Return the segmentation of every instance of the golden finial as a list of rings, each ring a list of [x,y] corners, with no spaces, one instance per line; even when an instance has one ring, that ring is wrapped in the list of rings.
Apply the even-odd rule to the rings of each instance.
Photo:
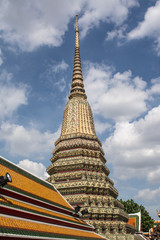
[[[79,31],[78,26],[78,14],[76,14],[76,31]]]
[[[76,36],[75,43],[75,47],[79,47],[79,34],[78,21],[78,15],[76,15],[76,27],[75,32]]]

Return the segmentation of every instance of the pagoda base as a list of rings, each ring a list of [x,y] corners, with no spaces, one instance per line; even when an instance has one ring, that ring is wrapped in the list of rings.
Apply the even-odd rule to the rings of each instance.
[[[122,234],[124,235],[120,234],[104,234],[106,235],[101,234],[101,235],[106,237],[107,239],[112,240],[142,240],[143,239],[144,240],[144,238],[141,237],[136,235],[130,234]]]
[[[97,233],[106,237],[110,239],[120,240],[130,240],[135,239],[134,236],[136,229],[132,226],[124,222],[119,221],[115,221],[99,220],[88,220],[83,218],[84,221],[90,225],[92,225]]]
[[[124,235],[120,234],[104,234],[106,235],[100,234],[103,236],[107,237],[107,239],[112,240],[138,240],[140,239],[136,237],[138,236],[131,234],[122,234]]]

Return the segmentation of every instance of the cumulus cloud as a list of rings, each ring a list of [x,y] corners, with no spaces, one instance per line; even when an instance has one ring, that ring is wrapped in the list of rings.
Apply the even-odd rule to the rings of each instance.
[[[14,155],[17,155],[25,157],[35,156],[35,158],[43,159],[46,153],[52,152],[51,151],[54,146],[54,141],[59,137],[60,133],[60,128],[57,132],[53,133],[47,131],[43,133],[36,129],[31,126],[30,128],[25,128],[24,126],[20,125],[12,124],[8,122],[3,122],[0,128],[1,142],[2,140],[5,142],[5,146],[8,152]]]
[[[159,77],[155,79],[152,79],[151,81],[152,85],[150,90],[148,92],[151,96],[160,94],[160,77]]]
[[[113,1],[106,0],[102,0],[98,1],[94,0],[89,0],[86,2],[86,6],[85,8],[86,10],[80,19],[79,22],[82,29],[81,36],[84,37],[88,32],[88,31],[94,27],[99,25],[100,21],[106,22],[108,23],[112,22],[116,25],[121,25],[128,16],[129,10],[129,8],[136,6],[138,6],[138,1],[134,0],[128,1],[111,0]]]
[[[140,190],[136,196],[134,197],[137,199],[145,200],[144,199],[146,200],[144,201],[150,201],[155,202],[159,201],[160,195],[160,187],[156,189],[150,189],[148,188]]]
[[[115,126],[115,130],[113,134],[105,141],[104,147],[108,157],[113,162],[114,166],[114,172],[115,176],[117,176],[121,179],[128,179],[134,177],[143,178],[147,178],[149,182],[154,182],[153,173],[158,166],[159,169],[160,147],[160,136],[158,131],[159,127],[160,117],[160,106],[154,108],[147,113],[145,117],[131,123],[127,122],[117,122]],[[149,172],[152,174],[148,175],[148,173]]]
[[[105,132],[107,128],[108,129],[112,127],[111,126],[109,123],[105,122],[101,122],[101,121],[97,119],[96,121],[95,119],[95,124],[96,132],[97,134],[101,134]]]
[[[126,40],[126,33],[127,25],[125,24],[122,26],[118,27],[113,30],[109,32],[107,32],[106,42],[107,41],[111,41],[116,38],[118,41],[118,45],[121,45],[122,42]]]
[[[98,25],[100,21],[107,22],[112,22],[116,25],[122,24],[125,19],[127,18],[130,8],[138,5],[138,0],[132,0],[128,1],[114,0],[111,1],[107,0],[101,0],[97,2],[96,0],[72,0],[68,1],[62,0],[57,1],[47,0],[43,1],[43,0],[36,1],[28,0],[24,0],[22,5],[20,0],[13,1],[9,0],[7,1],[1,0],[0,23],[1,38],[13,46],[18,46],[22,50],[27,51],[31,51],[35,49],[40,46],[46,45],[55,47],[60,45],[62,43],[64,34],[67,30],[68,24],[71,19],[76,13],[80,13],[81,16],[79,22],[81,28],[83,37],[87,34],[89,30]]]
[[[22,168],[35,175],[40,178],[44,179],[44,180],[48,178],[46,177],[49,177],[48,173],[46,172],[46,168],[42,163],[38,163],[30,160],[28,159],[23,159],[25,160],[21,160],[17,165]]]
[[[2,56],[2,52],[0,48],[0,67],[2,65],[3,61]]]
[[[160,167],[158,166],[154,169],[153,169],[148,173],[147,178],[148,182],[154,184],[156,184],[160,182]]]
[[[13,77],[12,74],[5,72],[7,71],[2,71],[2,72],[0,75],[0,120],[2,120],[6,118],[7,117],[11,117],[12,114],[22,105],[27,104],[27,87],[26,85],[18,84],[16,85],[11,81]]]
[[[159,78],[153,79],[150,86],[139,76],[134,76],[130,70],[120,73],[105,65],[86,63],[85,76],[85,87],[87,94],[89,103],[90,103],[96,119],[103,119],[103,123],[99,121],[96,125],[97,133],[102,134],[106,129],[110,135],[104,142],[103,144],[107,159],[113,164],[114,173],[113,177],[125,180],[133,177],[137,177],[147,179],[150,184],[156,181],[153,177],[155,165],[158,169],[160,154],[160,137],[158,132],[160,119],[160,105],[149,109],[152,103],[156,104],[159,96]],[[108,120],[114,121],[111,126],[107,125]]]
[[[10,0],[6,1],[1,0],[0,24],[1,36],[4,40],[12,45],[16,44],[20,49],[27,51],[31,51],[42,45],[58,46],[62,43],[64,34],[67,29],[67,25],[70,20],[70,18],[74,16],[76,12],[80,10],[82,5],[83,1],[70,1],[69,3],[63,0],[58,1],[46,0],[45,1],[41,0],[40,1],[24,0],[22,5],[21,0],[17,0],[14,2]]]
[[[61,62],[54,64],[51,66],[49,72],[50,72],[49,76],[50,74],[52,77],[51,82],[53,82],[53,75],[55,76],[55,74],[58,74],[58,76],[61,78],[57,80],[59,81],[57,81],[53,84],[58,87],[61,92],[63,92],[66,86],[66,82],[64,77],[62,77],[62,76],[69,66],[63,59]],[[56,76],[57,79],[57,75]]]
[[[107,119],[114,119],[115,121],[124,120],[133,120],[147,110],[146,103],[148,96],[145,90],[146,84],[144,80],[139,77],[133,77],[131,71],[129,70],[122,73],[118,72],[114,73],[113,69],[110,68],[105,65],[101,65],[89,63],[85,71],[85,87],[89,101],[92,106],[92,109],[95,115],[100,115]]]
[[[160,13],[159,15],[160,9],[160,0],[158,0],[155,5],[149,8],[148,9],[144,17],[144,20],[138,24],[138,26],[130,32],[128,34],[128,40],[139,39],[146,37],[153,38],[155,41],[155,48],[157,52],[157,53],[160,57],[160,23],[159,25],[160,19]]]
[[[46,81],[53,87],[55,87],[61,91],[59,92],[63,92],[65,90],[66,86],[66,81],[65,76],[67,68],[68,70],[69,65],[63,60],[59,62],[53,62],[47,66],[47,70],[42,74],[41,73],[41,77],[42,81],[46,82]]]
[[[51,67],[51,71],[54,73],[58,73],[62,71],[64,71],[70,66],[63,60],[60,62],[55,64]]]
[[[55,83],[55,84],[59,89],[62,93],[63,92],[66,86],[66,82],[64,78],[60,78],[62,79],[58,79],[60,80]]]

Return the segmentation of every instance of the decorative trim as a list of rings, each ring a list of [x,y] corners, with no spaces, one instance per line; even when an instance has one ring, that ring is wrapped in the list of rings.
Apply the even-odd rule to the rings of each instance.
[[[42,209],[48,211],[50,210],[40,207],[38,212],[38,210],[29,209],[29,204],[28,207],[23,207],[15,204],[11,205],[11,207],[19,210],[25,211],[39,215],[49,217],[55,219],[57,219],[63,221],[67,221],[73,223],[77,223],[81,225],[85,225],[86,227],[86,223],[82,221],[84,220],[77,219],[62,213],[55,212],[57,215],[57,213],[61,216],[63,217],[58,217],[53,214],[49,214],[49,213],[42,212]],[[1,205],[8,206],[8,203],[0,201],[0,203]],[[38,208],[38,206],[35,206],[35,208]],[[21,202],[23,203],[24,202],[20,201]],[[54,213],[53,210],[52,213]],[[65,218],[66,217],[68,218]],[[71,219],[73,220],[70,220]]]
[[[37,206],[42,206],[42,207],[50,209],[56,211],[64,213],[70,215],[75,211],[71,209],[67,209],[67,208],[50,201],[31,194],[25,192],[21,190],[14,187],[9,186],[6,188],[1,188],[1,194],[11,197],[16,199],[21,200],[28,203],[31,203]]]
[[[60,240],[58,239],[63,240],[67,239],[72,240],[70,239],[77,240],[87,240],[85,239],[93,240],[95,239],[100,240],[104,240],[105,238],[90,237],[83,237],[72,235],[61,234],[51,233],[41,232],[25,230],[26,229],[17,229],[3,228],[3,233],[0,232],[0,239],[3,240],[8,239],[15,240],[19,239],[19,237],[23,239],[24,240],[32,239],[41,240],[49,239]],[[1,232],[1,228],[0,230]]]
[[[26,219],[36,221],[43,223],[53,224],[54,225],[58,225],[62,227],[63,226],[70,228],[74,228],[84,230],[92,231],[93,229],[91,227],[83,225],[83,226],[77,223],[70,222],[62,220],[55,219],[50,217],[40,216],[42,215],[30,213],[26,211],[23,211],[11,208],[12,207],[1,206],[0,211],[1,214],[11,216],[13,217],[17,217],[23,219],[23,218]]]

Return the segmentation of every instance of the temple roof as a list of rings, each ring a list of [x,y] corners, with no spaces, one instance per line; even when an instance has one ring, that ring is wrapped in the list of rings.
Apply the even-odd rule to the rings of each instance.
[[[26,171],[20,168],[2,157],[0,157],[0,163],[1,175],[4,176],[8,172],[12,178],[12,182],[0,188],[0,239],[6,239],[6,237],[11,237],[11,239],[47,239],[81,239],[85,240],[90,239],[106,239],[93,232],[93,227],[88,225],[74,214],[74,210],[71,206],[54,187],[54,186],[47,182],[42,180]]]

